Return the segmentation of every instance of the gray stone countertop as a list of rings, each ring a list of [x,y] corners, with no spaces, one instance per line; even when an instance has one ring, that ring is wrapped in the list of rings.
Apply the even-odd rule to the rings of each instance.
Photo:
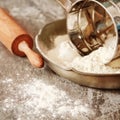
[[[89,88],[81,86],[61,77],[57,75],[53,72],[46,66],[42,69],[35,68],[30,65],[29,61],[25,58],[23,58],[13,55],[0,43],[0,120],[120,120],[120,90],[102,90]],[[63,11],[61,7],[57,4],[55,0],[0,0],[0,6],[7,9],[18,21],[31,35],[32,35],[33,39],[38,32],[40,28],[41,28],[48,23],[53,21],[64,17]]]

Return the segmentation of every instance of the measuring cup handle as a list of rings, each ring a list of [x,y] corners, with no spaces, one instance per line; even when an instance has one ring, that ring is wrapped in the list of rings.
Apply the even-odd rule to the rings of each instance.
[[[72,4],[73,3],[69,0],[55,0],[66,10],[64,11],[69,12],[71,8]]]

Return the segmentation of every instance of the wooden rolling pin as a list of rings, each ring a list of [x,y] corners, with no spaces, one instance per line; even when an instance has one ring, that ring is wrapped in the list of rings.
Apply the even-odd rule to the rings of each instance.
[[[16,55],[21,56],[27,56],[31,64],[36,67],[43,67],[44,64],[42,56],[38,54],[32,50],[33,44],[33,40],[27,32],[15,21],[13,17],[9,15],[7,11],[2,8],[0,8],[0,40],[4,45],[5,46],[7,47],[10,52]]]

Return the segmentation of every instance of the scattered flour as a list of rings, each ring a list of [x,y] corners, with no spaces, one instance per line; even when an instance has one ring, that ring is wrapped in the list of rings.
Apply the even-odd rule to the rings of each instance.
[[[59,88],[55,85],[46,84],[43,79],[40,79],[32,78],[32,80],[28,81],[25,83],[17,84],[13,81],[10,78],[7,83],[5,80],[2,84],[7,85],[7,93],[11,95],[6,95],[4,99],[1,102],[2,107],[1,108],[3,112],[0,112],[0,116],[1,120],[6,120],[4,114],[10,118],[11,112],[12,112],[14,116],[13,116],[15,120],[72,120],[80,120],[80,119],[84,120],[88,120],[88,116],[91,115],[91,116],[95,116],[95,112],[88,104],[83,102],[78,96],[78,98],[74,100],[74,97],[72,97],[68,94],[64,90]],[[6,91],[6,88],[2,90]],[[72,93],[74,91],[73,89]],[[68,86],[63,86],[66,87]]]
[[[78,52],[70,46],[69,41],[69,39],[67,35],[63,35],[65,36],[60,36],[56,37],[54,44],[55,44],[55,47],[49,51],[48,52],[48,57],[49,57],[58,64],[63,65],[63,66],[72,68],[78,71],[84,72],[95,73],[120,73],[120,69],[118,68],[113,68],[109,66],[106,66],[105,64],[110,61],[112,57],[110,56],[114,56],[114,52],[116,47],[115,46],[117,45],[113,37],[109,36],[107,41],[106,42],[103,47],[101,47],[98,49],[94,51],[88,55],[83,57],[78,54]]]

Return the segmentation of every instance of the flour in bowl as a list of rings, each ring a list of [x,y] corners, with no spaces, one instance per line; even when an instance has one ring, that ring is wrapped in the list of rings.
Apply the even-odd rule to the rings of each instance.
[[[61,66],[64,66],[75,69],[76,70],[81,72],[98,73],[120,73],[120,68],[114,68],[104,65],[109,61],[110,61],[112,57],[110,56],[114,56],[114,52],[116,48],[115,46],[117,45],[115,41],[115,37],[113,40],[113,38],[109,36],[104,45],[98,49],[94,51],[88,55],[87,55],[83,57],[76,51],[78,50],[73,49],[69,43],[69,39],[67,35],[62,35],[64,36],[57,36],[54,42],[55,47],[48,51],[47,56],[53,61],[57,64]]]

